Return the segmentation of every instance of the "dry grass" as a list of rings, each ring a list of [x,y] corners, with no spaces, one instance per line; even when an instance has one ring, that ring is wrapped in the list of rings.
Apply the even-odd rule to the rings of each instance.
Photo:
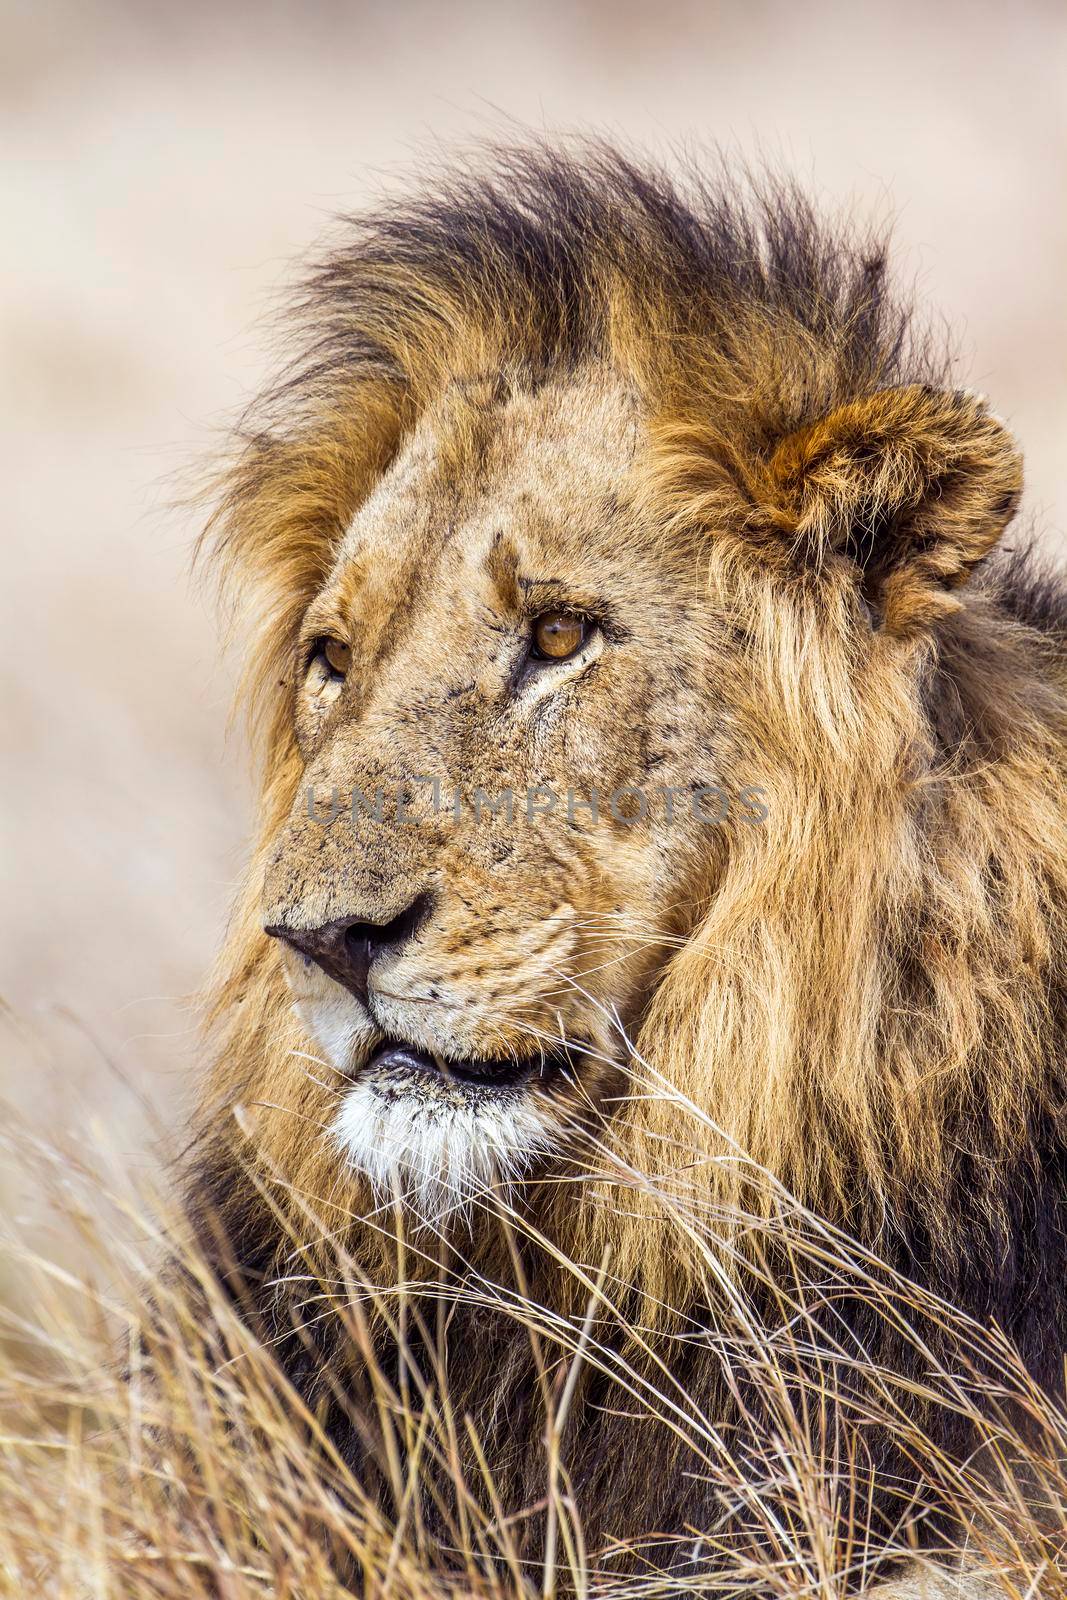
[[[404,1346],[405,1328],[432,1326],[430,1363],[401,1362],[396,1382],[375,1368],[373,1390],[388,1490],[374,1500],[334,1451],[320,1424],[287,1384],[266,1341],[248,1331],[193,1248],[173,1205],[131,1189],[116,1170],[9,1132],[9,1144],[32,1181],[81,1235],[86,1270],[72,1275],[8,1233],[8,1270],[34,1284],[32,1317],[8,1316],[0,1361],[0,1566],[4,1594],[92,1600],[368,1596],[549,1596],[560,1593],[647,1597],[686,1594],[837,1595],[872,1574],[878,1551],[909,1552],[931,1510],[950,1510],[959,1531],[947,1547],[1008,1596],[1067,1594],[1067,1418],[1034,1389],[996,1330],[982,1330],[902,1281],[780,1193],[771,1219],[744,1219],[749,1267],[733,1274],[721,1270],[728,1219],[662,1196],[664,1213],[685,1243],[701,1248],[718,1289],[715,1326],[699,1335],[762,1420],[744,1457],[676,1381],[668,1355],[650,1367],[618,1355],[625,1331],[632,1352],[643,1347],[641,1328],[621,1328],[621,1290],[607,1263],[571,1266],[583,1286],[585,1313],[570,1320],[501,1285],[444,1266],[432,1280],[373,1290],[340,1244],[307,1281],[301,1302],[307,1328],[323,1317],[341,1318],[355,1350],[369,1350],[371,1324],[382,1318]],[[588,1364],[608,1376],[620,1404],[675,1435],[685,1469],[705,1479],[709,1502],[731,1512],[728,1559],[720,1523],[692,1531],[690,1576],[667,1575],[655,1559],[585,1548],[580,1511],[569,1496],[566,1425],[579,1371]],[[473,1420],[453,1410],[444,1376],[446,1311],[465,1296],[526,1328],[545,1392],[548,1427],[528,1445],[544,1457],[544,1553],[534,1565],[523,1559],[517,1523],[502,1516]],[[854,1349],[827,1339],[825,1310],[839,1294],[858,1291],[921,1350],[932,1328],[952,1332],[953,1370],[930,1360],[919,1383],[865,1365]],[[892,1429],[925,1480],[922,1502],[902,1499],[895,1531],[875,1537],[857,1510],[871,1425]],[[972,1419],[978,1448],[963,1461],[945,1458],[916,1419],[946,1406]],[[745,1276],[774,1279],[778,1316],[757,1320]],[[506,1230],[524,1226],[504,1194],[484,1196]],[[310,1239],[328,1231],[308,1205],[300,1229]],[[294,1278],[309,1268],[300,1237],[292,1237]],[[619,1172],[619,1205],[639,1176]],[[176,1249],[185,1274],[159,1270]],[[234,1141],[253,1131],[242,1113]]]

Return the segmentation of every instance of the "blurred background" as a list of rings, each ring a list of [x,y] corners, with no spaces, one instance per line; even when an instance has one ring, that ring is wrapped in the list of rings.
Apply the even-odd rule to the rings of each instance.
[[[1067,11],[1059,0],[961,4],[682,0],[512,3],[235,5],[0,0],[0,158],[3,174],[0,399],[4,565],[3,997],[9,1009],[0,1092],[38,1132],[73,1146],[104,1136],[132,1172],[158,1163],[155,1127],[179,1128],[196,1067],[194,994],[223,930],[249,823],[250,786],[240,733],[226,734],[232,670],[221,658],[210,601],[188,581],[193,520],[168,508],[175,475],[197,460],[270,368],[264,319],[335,210],[354,207],[417,168],[426,153],[526,131],[597,129],[663,156],[711,142],[793,171],[824,204],[895,222],[898,270],[954,331],[963,381],[988,393],[1026,449],[1029,509],[1053,546],[1067,524]],[[34,1214],[32,1186],[9,1163],[0,1212]]]

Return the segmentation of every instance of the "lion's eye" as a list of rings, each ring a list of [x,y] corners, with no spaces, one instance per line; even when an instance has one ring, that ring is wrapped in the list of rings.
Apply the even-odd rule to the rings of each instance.
[[[590,626],[586,619],[572,613],[560,610],[545,613],[535,619],[533,626],[533,654],[540,659],[562,660],[574,655],[586,641]]]
[[[323,658],[330,672],[337,678],[345,678],[351,663],[351,647],[346,643],[334,638],[324,638],[318,641],[315,653]]]

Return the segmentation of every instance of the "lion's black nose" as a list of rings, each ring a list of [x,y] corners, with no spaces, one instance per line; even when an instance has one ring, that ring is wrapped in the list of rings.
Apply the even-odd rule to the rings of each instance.
[[[400,913],[384,923],[366,921],[355,918],[340,918],[313,929],[299,929],[280,924],[266,926],[265,932],[284,941],[308,960],[316,963],[333,979],[347,989],[367,1007],[370,969],[377,958],[385,953],[398,951],[414,937],[431,912],[431,897],[421,893]]]

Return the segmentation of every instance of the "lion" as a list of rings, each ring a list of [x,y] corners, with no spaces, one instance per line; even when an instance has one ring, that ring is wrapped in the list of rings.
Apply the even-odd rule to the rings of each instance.
[[[213,557],[256,622],[245,687],[264,755],[257,841],[211,999],[218,1048],[197,1116],[189,1202],[218,1268],[276,1339],[297,1390],[326,1409],[335,1446],[386,1494],[349,1322],[301,1316],[291,1259],[313,1213],[373,1286],[429,1280],[447,1255],[453,1282],[520,1285],[525,1302],[580,1321],[595,1283],[609,1281],[630,1331],[601,1337],[646,1378],[688,1329],[676,1370],[701,1414],[739,1441],[756,1411],[707,1340],[781,1195],[928,1296],[1003,1330],[1040,1386],[1058,1389],[1067,1339],[1067,824],[1067,589],[1009,529],[1021,500],[1021,453],[985,400],[953,384],[951,363],[893,292],[883,243],[827,223],[787,184],[739,190],[721,176],[675,179],[601,146],[500,151],[366,217],[350,218],[299,294],[292,360],[240,429],[207,534]],[[699,1473],[607,1393],[606,1358],[569,1399],[568,1490],[589,1551],[640,1538],[678,1577],[701,1566],[692,1531],[718,1527],[716,1561],[729,1546],[730,1516]],[[446,1343],[456,1414],[474,1419],[500,1511],[542,1552],[544,1392],[531,1362],[529,1329],[487,1308],[482,1292],[451,1304]],[[825,1317],[875,1367],[918,1372],[922,1357],[855,1291]],[[892,1479],[896,1513],[918,1475],[878,1429],[867,1441],[871,1480]],[[420,1336],[377,1319],[367,1337],[388,1371],[419,1360]],[[950,1409],[928,1421],[943,1451],[966,1451],[966,1422]],[[765,1258],[744,1289],[771,1327],[776,1297]],[[664,1224],[664,1205],[712,1220],[700,1239]],[[227,1111],[256,1107],[250,1159]]]

